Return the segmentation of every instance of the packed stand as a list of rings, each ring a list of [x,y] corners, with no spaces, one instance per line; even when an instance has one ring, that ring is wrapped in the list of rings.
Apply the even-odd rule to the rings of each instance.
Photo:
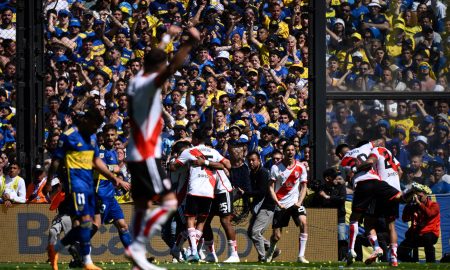
[[[386,141],[386,146],[400,163],[403,173],[401,181],[402,189],[408,188],[413,181],[430,187],[434,194],[449,193],[450,177],[447,173],[450,169],[449,162],[450,137],[449,132],[450,123],[449,112],[449,102],[445,100],[426,101],[416,100],[363,101],[359,100],[342,102],[328,100],[327,105],[327,164],[339,168],[339,161],[335,154],[336,147],[344,142],[353,148],[362,140],[371,140],[383,137]]]
[[[16,65],[15,61],[16,51],[16,14],[15,1],[11,0],[2,0],[0,3],[0,148],[1,152],[5,153],[9,156],[11,160],[15,160],[15,152],[16,148],[15,144],[16,140],[15,122],[16,104],[15,105],[16,97]]]
[[[418,1],[406,0],[365,0],[343,1],[327,0],[327,71],[326,75],[328,91],[365,91],[369,92],[390,91],[439,92],[450,91],[449,83],[450,29],[450,20],[448,16],[447,1],[434,0],[430,1],[422,0]]]
[[[202,34],[200,45],[190,55],[183,66],[168,83],[164,85],[161,100],[164,106],[163,115],[163,160],[168,161],[173,143],[180,140],[189,140],[193,130],[200,127],[209,129],[209,143],[223,155],[228,156],[229,144],[242,143],[246,145],[246,152],[259,151],[265,166],[270,166],[273,151],[282,147],[286,140],[292,140],[296,146],[296,160],[309,161],[308,82],[308,47],[306,38],[308,31],[308,16],[306,12],[306,1],[255,1],[149,1],[100,1],[49,1],[45,2],[46,30],[45,44],[48,67],[45,78],[46,158],[50,161],[60,134],[72,126],[73,117],[92,105],[104,112],[105,124],[111,124],[117,127],[118,135],[115,146],[119,152],[126,148],[130,132],[130,125],[126,90],[129,82],[142,68],[144,54],[156,47],[164,49],[171,58],[187,37],[185,29],[189,26],[195,26]],[[100,129],[97,135],[100,146],[105,140]],[[122,176],[129,179],[124,162]]]

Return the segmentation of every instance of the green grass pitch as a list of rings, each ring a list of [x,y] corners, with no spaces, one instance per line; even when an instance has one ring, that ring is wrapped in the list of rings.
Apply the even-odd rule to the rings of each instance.
[[[386,263],[378,263],[367,266],[362,263],[356,263],[349,267],[345,266],[345,263],[329,262],[304,264],[288,262],[258,263],[254,262],[252,263],[240,263],[234,264],[214,263],[182,263],[178,264],[168,263],[159,263],[158,266],[175,270],[188,270],[192,269],[197,270],[208,270],[212,269],[219,270],[263,270],[304,269],[370,269],[396,269],[391,267]],[[0,270],[7,269],[23,269],[46,270],[50,269],[50,265],[43,263],[0,263]],[[450,264],[444,264],[406,263],[400,263],[398,269],[405,269],[409,270],[422,269],[450,269]],[[131,264],[125,263],[114,263],[110,262],[106,263],[100,262],[96,262],[96,264],[106,270],[127,269],[131,269]],[[62,270],[70,269],[67,264],[60,263],[58,268]]]

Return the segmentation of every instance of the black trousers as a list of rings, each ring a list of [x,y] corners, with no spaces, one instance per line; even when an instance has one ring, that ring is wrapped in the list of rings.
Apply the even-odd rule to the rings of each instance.
[[[418,254],[417,247],[424,247],[426,258],[426,262],[430,262],[434,263],[436,259],[435,256],[435,248],[434,246],[437,242],[438,238],[435,234],[431,233],[427,233],[422,235],[411,233],[407,233],[404,241],[400,243],[397,251],[398,259],[404,262],[418,262]]]

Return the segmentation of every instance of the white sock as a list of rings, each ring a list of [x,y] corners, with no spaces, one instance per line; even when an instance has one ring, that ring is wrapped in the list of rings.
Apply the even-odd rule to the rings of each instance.
[[[137,233],[136,240],[141,243],[145,245],[150,237],[160,230],[162,225],[167,221],[172,212],[176,210],[177,204],[177,200],[164,201],[162,206],[152,210],[148,209],[145,212],[140,225],[140,229],[138,235]]]
[[[376,234],[375,236],[373,235],[369,235],[368,237],[369,241],[371,244],[374,250],[376,250],[380,248],[378,240]]]
[[[349,247],[348,245],[349,250],[354,250],[354,249],[356,238],[358,234],[358,222],[351,222],[349,226]]]
[[[193,255],[197,254],[197,243],[201,236],[197,233],[201,231],[199,231],[194,228],[188,228],[189,242],[189,243],[191,247],[191,254]]]
[[[229,256],[238,256],[237,249],[237,241],[235,240],[228,240],[228,246]]]
[[[300,257],[304,257],[305,253],[307,240],[308,238],[308,234],[304,233],[301,233],[299,239],[299,252],[298,256]]]
[[[396,262],[397,260],[397,250],[398,244],[396,243],[391,243],[390,246],[391,251],[390,252],[390,256],[391,262]]]
[[[93,262],[91,258],[91,255],[89,254],[84,256],[83,257],[83,261],[84,265],[91,264],[93,264]]]

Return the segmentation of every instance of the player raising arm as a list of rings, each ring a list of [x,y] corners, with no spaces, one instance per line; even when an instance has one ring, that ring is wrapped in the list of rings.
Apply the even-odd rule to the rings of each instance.
[[[161,163],[162,152],[161,141],[161,135],[163,124],[161,94],[161,87],[165,82],[183,63],[191,50],[200,40],[200,32],[194,28],[189,28],[190,39],[183,43],[167,67],[167,55],[162,49],[154,48],[144,56],[144,70],[138,73],[130,83],[127,91],[130,98],[129,107],[131,130],[131,134],[127,149],[127,159],[132,181],[132,194],[135,205],[134,226],[134,241],[125,251],[126,256],[142,270],[160,269],[146,260],[146,244],[148,240],[168,219],[178,206],[176,196],[172,189],[171,181],[166,175]],[[156,198],[161,200],[161,206],[152,210],[148,209]],[[180,32],[181,28],[173,26],[169,28],[169,33],[176,34]]]

